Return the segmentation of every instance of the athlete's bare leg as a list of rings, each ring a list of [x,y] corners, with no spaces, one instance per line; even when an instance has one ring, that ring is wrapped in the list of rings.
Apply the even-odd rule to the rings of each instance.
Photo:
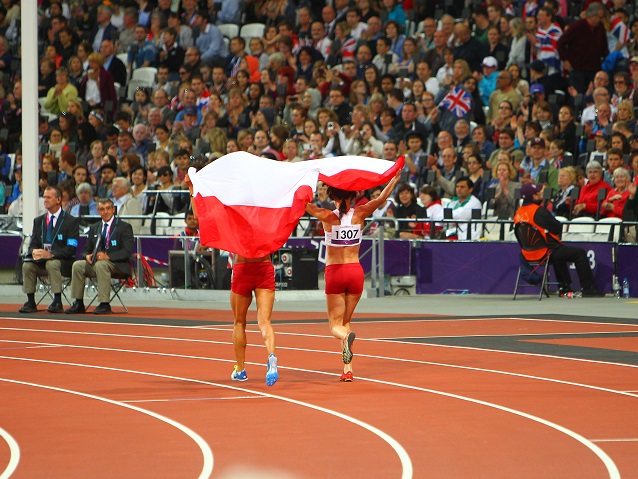
[[[264,342],[269,354],[275,353],[275,335],[271,323],[271,317],[274,303],[275,293],[274,291],[260,288],[255,290],[255,296],[256,300],[258,325],[262,335]]]
[[[349,332],[349,328],[344,325],[344,319],[346,311],[346,296],[344,292],[340,294],[326,294],[326,299],[329,323],[330,330],[334,337],[341,340],[344,340]]]
[[[245,360],[245,352],[247,342],[245,328],[246,330],[246,320],[247,312],[252,301],[252,295],[248,296],[243,296],[231,291],[230,298],[231,307],[233,312],[234,320],[233,336],[232,336],[238,371],[243,371],[245,368],[244,364]]]
[[[361,294],[356,295],[348,294],[345,297],[345,310],[343,320],[343,324],[347,329],[346,336],[351,330],[351,325],[350,327],[351,318],[358,303],[361,297]],[[344,364],[344,372],[352,372],[352,361],[348,364]]]

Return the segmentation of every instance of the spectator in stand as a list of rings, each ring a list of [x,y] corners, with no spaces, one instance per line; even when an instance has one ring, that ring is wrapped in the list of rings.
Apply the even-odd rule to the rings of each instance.
[[[623,154],[622,150],[612,145],[612,146],[607,152],[606,160],[607,168],[603,173],[603,181],[611,185],[613,182],[613,176],[616,169],[620,168],[624,169],[623,160]]]
[[[117,29],[111,22],[112,11],[107,5],[100,5],[97,9],[97,18],[96,22],[97,24],[90,36],[90,44],[92,45],[92,49],[96,52],[100,50],[100,47],[103,40],[115,40],[118,35]]]
[[[579,92],[585,92],[589,84],[600,69],[603,60],[609,53],[605,28],[602,21],[605,16],[605,7],[599,2],[590,3],[585,13],[585,18],[574,23],[559,39],[557,47],[564,67],[569,73],[569,83]]]
[[[135,41],[135,28],[138,24],[138,12],[134,7],[129,7],[124,9],[123,20],[123,24],[119,31],[116,44],[118,54],[127,53],[129,48]]]
[[[623,218],[623,211],[628,199],[630,195],[630,191],[628,188],[631,183],[631,179],[629,171],[622,167],[617,167],[613,173],[613,180],[614,188],[610,189],[604,201],[602,202],[600,214],[605,217]]]
[[[135,27],[135,42],[128,48],[128,58],[127,60],[129,69],[135,69],[144,67],[155,66],[157,59],[157,49],[154,43],[147,39],[147,28],[141,24]]]
[[[223,35],[219,29],[214,25],[209,23],[208,11],[201,10],[195,13],[195,19],[194,26],[198,27],[200,33],[196,40],[195,44],[201,53],[201,60],[204,62],[214,66],[220,66],[225,68],[225,62],[228,52],[227,48],[223,40]]]
[[[502,71],[498,73],[496,83],[496,88],[489,98],[489,110],[487,118],[487,122],[491,122],[499,112],[499,105],[501,105],[503,101],[508,101],[512,108],[512,112],[517,111],[521,101],[520,96],[512,86],[512,74],[508,71]]]
[[[493,171],[493,178],[488,187],[495,187],[495,194],[494,198],[490,200],[489,207],[493,209],[496,216],[500,219],[512,219],[517,208],[518,204],[515,192],[522,186],[519,182],[510,180],[515,173],[513,165],[509,162],[503,161],[499,161]]]
[[[561,71],[561,63],[558,51],[558,42],[563,33],[559,25],[554,22],[554,11],[549,6],[544,6],[539,9],[537,16],[538,27],[535,34],[535,42],[532,46],[532,51],[536,58],[545,64],[547,75],[552,75]]]
[[[469,26],[463,23],[455,24],[454,30],[454,34],[457,45],[454,49],[454,59],[456,60],[461,59],[466,60],[472,72],[480,70],[481,62],[486,55],[487,49],[485,45],[471,35],[471,31]]]
[[[80,88],[80,97],[92,108],[100,109],[104,111],[108,119],[113,117],[118,108],[118,96],[115,87],[113,77],[104,67],[104,58],[98,53],[91,53],[89,56],[89,63],[90,67],[87,75],[82,81]]]
[[[479,239],[480,231],[480,225],[477,223],[472,224],[470,232],[468,222],[472,216],[472,210],[476,209],[481,210],[482,206],[479,200],[473,194],[474,183],[467,177],[461,177],[456,182],[456,195],[446,207],[452,210],[452,218],[461,222],[448,224],[446,232],[446,238],[451,239],[467,240],[470,239],[475,240]]]
[[[170,81],[176,81],[179,77],[179,69],[185,61],[185,51],[183,47],[177,43],[177,31],[173,28],[170,27],[163,30],[162,37],[162,43],[159,50],[159,60],[164,66],[168,67]]]
[[[608,191],[611,189],[611,186],[603,180],[603,169],[600,163],[596,161],[591,161],[587,164],[586,171],[588,181],[580,190],[580,194],[573,209],[574,216],[586,216],[595,217],[598,210],[598,190],[602,188]]]
[[[41,98],[46,97],[51,88],[54,88],[56,83],[56,75],[55,62],[45,58],[40,61],[39,67],[38,90],[38,96]]]
[[[46,96],[46,100],[44,103],[44,108],[51,113],[58,115],[67,110],[67,105],[69,100],[76,100],[78,96],[78,91],[75,86],[69,83],[68,73],[65,67],[57,68],[55,75],[56,83],[54,87],[50,88]]]
[[[111,74],[113,81],[121,86],[125,86],[127,83],[127,75],[126,66],[120,59],[115,56],[115,50],[113,40],[104,40],[101,45],[100,52],[104,60],[104,68]]]

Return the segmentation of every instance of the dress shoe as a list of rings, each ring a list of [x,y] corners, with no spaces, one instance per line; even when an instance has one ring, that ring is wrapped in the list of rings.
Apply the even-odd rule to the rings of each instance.
[[[63,313],[64,311],[62,303],[58,301],[59,302],[54,301],[54,302],[50,304],[47,308],[47,311],[51,313]]]
[[[92,314],[111,314],[112,312],[110,305],[107,303],[100,303],[95,309]]]
[[[27,301],[19,310],[20,313],[33,313],[38,311],[36,303]]]
[[[599,291],[595,289],[586,289],[582,291],[582,296],[586,298],[603,297],[605,296],[605,292]]]
[[[86,312],[85,306],[82,304],[75,301],[72,306],[64,311],[64,313],[69,314],[82,314]]]

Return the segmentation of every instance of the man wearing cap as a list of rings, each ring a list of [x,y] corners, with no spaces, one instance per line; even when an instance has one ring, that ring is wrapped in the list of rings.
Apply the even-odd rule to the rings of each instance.
[[[57,187],[48,186],[43,193],[44,205],[48,212],[34,219],[31,241],[22,266],[23,278],[23,290],[27,296],[27,302],[20,308],[19,313],[30,313],[37,312],[35,297],[37,274],[47,274],[51,286],[51,290],[54,296],[53,302],[48,306],[47,311],[53,313],[62,313],[63,309],[61,297],[62,289],[62,276],[70,277],[72,264],[75,257],[79,234],[79,222],[77,218],[63,211],[61,207],[62,193]]]
[[[530,86],[530,94],[533,95],[532,98],[534,103],[542,101],[545,101],[546,96],[545,94],[545,90],[543,85],[539,83],[535,83]]]
[[[498,61],[492,56],[486,56],[482,62],[482,67],[483,73],[478,84],[481,99],[484,105],[489,104],[489,97],[496,88],[496,84],[498,72]]]
[[[546,184],[556,192],[558,189],[558,170],[547,161],[546,154],[546,145],[544,139],[536,136],[529,141],[529,145],[530,157],[532,161],[529,170],[524,176],[522,180],[523,183],[527,183],[531,182],[538,185],[540,182],[541,173],[544,172],[547,174]]]
[[[548,244],[547,249],[551,250],[550,262],[553,266],[559,286],[559,295],[562,296],[571,291],[571,278],[568,264],[574,262],[582,289],[583,297],[601,297],[605,294],[598,291],[585,249],[564,245],[561,241],[562,225],[546,208],[540,206],[543,198],[544,185],[524,184],[521,190],[523,204],[516,212],[514,216],[514,224],[526,223],[534,227],[546,240]],[[526,260],[531,261],[543,256],[546,250],[536,250],[522,253]],[[533,253],[541,256],[532,256]]]

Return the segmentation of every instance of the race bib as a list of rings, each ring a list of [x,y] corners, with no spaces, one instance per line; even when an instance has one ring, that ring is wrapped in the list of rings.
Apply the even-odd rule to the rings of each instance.
[[[339,245],[343,246],[356,245],[361,243],[361,224],[355,225],[335,225],[332,229],[332,238],[331,243],[334,245]]]

